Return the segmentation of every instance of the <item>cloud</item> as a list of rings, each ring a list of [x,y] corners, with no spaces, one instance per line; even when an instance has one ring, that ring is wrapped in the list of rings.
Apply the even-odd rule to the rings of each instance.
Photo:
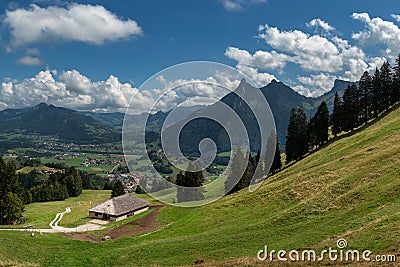
[[[386,21],[381,18],[377,17],[371,19],[367,13],[353,13],[352,16],[353,19],[363,22],[366,26],[364,30],[357,33],[352,34],[352,38],[359,41],[362,45],[369,46],[373,46],[382,45],[386,46],[385,54],[393,60],[400,52],[400,29],[397,25],[390,21]],[[394,18],[396,19],[399,17],[395,16]]]
[[[258,68],[254,68],[246,65],[238,64],[236,67],[239,71],[243,73],[251,79],[258,87],[262,87],[268,84],[273,80],[279,80],[273,75],[268,73],[264,73],[260,72]]]
[[[290,87],[295,91],[301,95],[308,97],[312,97],[312,94],[309,88],[307,88],[302,85],[297,85]]]
[[[51,70],[44,70],[35,75],[34,77],[21,80],[6,78],[0,86],[0,98],[2,103],[8,103],[0,106],[1,109],[6,108],[18,108],[32,106],[41,102],[74,109],[82,110],[120,111],[125,112],[129,105],[129,113],[140,113],[149,111],[157,101],[156,110],[162,110],[166,111],[185,101],[192,101],[189,103],[195,103],[199,101],[204,101],[204,98],[208,98],[218,100],[228,93],[232,90],[236,89],[240,81],[232,75],[227,74],[220,71],[211,76],[204,79],[189,79],[191,80],[180,79],[168,81],[162,76],[157,77],[158,88],[145,88],[140,91],[128,83],[121,83],[116,76],[110,75],[107,80],[93,81],[83,74],[76,70],[61,71]],[[178,90],[168,90],[172,88],[178,88]],[[214,86],[213,84],[222,85],[220,86]],[[225,88],[221,90],[221,86]]]
[[[122,20],[102,6],[96,5],[71,4],[65,7],[50,6],[43,8],[31,3],[30,8],[24,9],[7,10],[4,17],[3,21],[10,29],[12,45],[17,46],[39,43],[43,43],[55,41],[76,41],[99,45],[109,41],[113,41],[140,36],[143,32],[136,22],[132,20]]]
[[[321,28],[326,32],[333,31],[336,29],[330,25],[326,22],[322,20],[317,18],[312,20],[308,23],[305,24],[309,27],[315,27],[316,29]]]
[[[252,56],[248,51],[239,49],[234,47],[230,47],[226,50],[225,55],[226,57],[236,60],[240,64],[256,67],[263,69],[280,69],[284,68],[287,62],[292,61],[292,58],[289,56],[284,54],[278,53],[275,51],[267,52],[269,51],[260,51],[262,50],[256,51]]]
[[[42,65],[42,62],[40,58],[36,57],[29,56],[25,56],[21,58],[16,62],[19,64],[29,66],[37,66]]]
[[[308,72],[318,72],[337,73],[344,72],[339,76],[343,79],[353,81],[358,80],[364,71],[374,66],[376,59],[370,59],[361,48],[354,45],[350,45],[348,41],[336,36],[331,37],[326,37],[318,35],[310,35],[299,30],[286,31],[282,31],[275,27],[265,25],[259,27],[260,32],[259,37],[263,39],[269,45],[273,48],[281,51],[292,58],[287,60],[300,66],[301,69]],[[312,20],[309,24],[315,25],[319,24],[328,29],[329,24],[323,24],[321,20]],[[369,15],[363,14],[358,17],[367,21]]]
[[[214,103],[234,89],[236,89],[240,82],[240,80],[227,73],[216,71],[216,73],[212,76],[207,77],[203,79],[180,79],[169,81],[166,80],[164,76],[158,76],[156,79],[161,86],[159,88],[149,89],[142,93],[147,95],[151,95],[157,102],[154,110],[169,110],[184,102],[185,105],[194,104],[209,104]],[[206,98],[208,101],[204,102]]]
[[[266,0],[252,0],[248,1],[244,0],[221,0],[222,5],[225,10],[230,11],[240,11],[244,9],[245,7],[246,6],[256,4],[265,3],[268,1]]]
[[[54,71],[47,70],[39,72],[35,77],[21,80],[5,79],[0,88],[0,98],[2,102],[7,103],[7,108],[15,108],[31,106],[42,102],[82,110],[88,110],[99,109],[124,111],[132,97],[135,96],[132,103],[133,111],[140,112],[150,107],[153,102],[152,98],[143,94],[127,83],[121,83],[117,77],[110,75],[107,80],[94,82],[85,76],[74,70],[63,72],[57,76]]]
[[[222,0],[222,4],[225,9],[229,11],[237,11],[242,10],[242,5],[237,2],[232,1],[228,0],[224,0],[223,2]]]
[[[41,54],[39,49],[35,48],[30,48],[32,49],[27,49],[26,54],[30,55],[39,56]]]
[[[393,18],[398,22],[400,22],[400,15],[392,14],[391,17]]]
[[[334,84],[334,82],[337,78],[336,76],[328,74],[322,73],[321,73],[317,75],[311,75],[308,77],[300,76],[297,78],[302,84],[312,88],[313,90],[311,91],[303,86],[298,86],[294,89],[296,90],[301,94],[306,95],[304,96],[316,97],[321,95],[329,91],[333,88]]]
[[[259,37],[262,39],[273,48],[288,54],[293,54],[294,62],[300,65],[303,70],[310,71],[319,71],[336,72],[341,70],[342,63],[339,50],[334,43],[330,41],[326,38],[318,35],[313,35],[311,36],[299,30],[287,31],[281,31],[275,27],[271,27],[266,24],[266,25],[260,27]]]
[[[268,82],[276,78],[274,74],[283,75],[289,63],[300,68],[302,74],[297,79],[297,84],[288,81],[293,87],[297,91],[302,95],[316,97],[323,94],[332,89],[335,79],[341,79],[351,81],[358,81],[365,70],[373,72],[376,67],[380,67],[387,58],[380,56],[367,56],[365,52],[356,44],[352,44],[347,40],[341,38],[333,33],[337,30],[326,22],[320,19],[313,19],[305,25],[312,27],[320,28],[325,32],[330,32],[325,36],[317,33],[311,34],[296,29],[287,31],[272,27],[267,24],[259,26],[259,37],[271,48],[265,51],[259,50],[253,53],[246,50],[233,47],[228,47],[225,52],[225,56],[238,62],[236,68],[246,74],[255,81],[258,86],[263,86]],[[368,14],[364,13],[362,14],[353,14],[353,18],[361,20],[370,25],[374,19],[370,19]],[[394,32],[399,28],[392,23],[385,23],[386,29],[382,28],[381,32]],[[363,32],[354,36],[361,39],[365,39],[369,38],[371,33]],[[391,46],[400,45],[400,42],[397,42]],[[265,74],[265,70],[273,72]],[[399,33],[396,38],[400,38],[400,31]],[[390,38],[394,36],[389,34]]]

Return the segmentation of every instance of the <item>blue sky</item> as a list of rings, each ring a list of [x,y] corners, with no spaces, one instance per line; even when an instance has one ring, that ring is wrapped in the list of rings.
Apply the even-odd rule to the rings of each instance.
[[[162,69],[178,63],[196,60],[216,61],[235,67],[249,76],[260,86],[264,86],[274,78],[287,84],[300,93],[309,96],[318,96],[331,88],[335,78],[355,81],[365,69],[371,71],[385,60],[391,62],[400,50],[400,5],[394,0],[370,1],[348,0],[323,1],[245,0],[169,1],[142,0],[134,1],[84,1],[68,2],[60,0],[34,0],[30,1],[1,2],[0,73],[0,108],[30,106],[42,101],[78,109],[88,109],[121,110],[145,80]],[[139,98],[142,104],[155,93],[141,93]]]

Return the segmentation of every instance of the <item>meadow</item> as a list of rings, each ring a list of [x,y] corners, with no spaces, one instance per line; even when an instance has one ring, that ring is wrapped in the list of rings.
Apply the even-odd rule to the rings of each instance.
[[[345,238],[348,244],[347,249],[371,250],[373,255],[382,254],[400,255],[400,142],[400,109],[397,109],[373,123],[349,134],[345,134],[327,144],[321,149],[267,179],[257,191],[250,193],[246,189],[208,205],[195,208],[181,208],[169,206],[159,211],[159,226],[166,226],[162,230],[146,235],[132,236],[100,243],[94,243],[73,240],[57,234],[46,234],[32,238],[25,232],[0,232],[0,263],[17,265],[68,266],[144,266],[160,265],[164,266],[191,265],[198,261],[204,261],[203,266],[246,266],[267,264],[256,259],[257,252],[266,245],[271,249],[297,250],[312,249],[320,251],[329,247],[336,248],[336,241],[340,238]],[[324,262],[323,265],[352,265],[347,262]],[[290,265],[299,266],[299,262],[285,262],[282,266]],[[367,265],[383,266],[379,263],[371,262]],[[64,204],[60,204],[60,208],[64,209]],[[384,266],[396,266],[388,263]],[[300,265],[308,266],[309,262]]]

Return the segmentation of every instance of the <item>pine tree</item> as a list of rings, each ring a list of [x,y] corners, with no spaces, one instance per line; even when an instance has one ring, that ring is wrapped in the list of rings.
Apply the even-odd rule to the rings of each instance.
[[[390,65],[388,62],[384,62],[380,70],[380,77],[382,89],[382,93],[381,98],[382,96],[381,102],[383,105],[383,109],[386,109],[390,107],[394,102],[394,95],[392,92],[392,70]]]
[[[400,100],[400,53],[397,58],[395,60],[395,65],[393,68],[393,83],[392,87],[394,98],[394,102],[396,102]]]
[[[187,188],[188,195],[187,193],[188,198],[187,201],[198,201],[204,199],[204,190],[202,187],[204,181],[204,177],[199,162],[194,162],[196,163],[189,162],[189,164],[186,172],[185,173],[185,179],[188,189]]]
[[[359,84],[360,95],[361,93],[360,105],[362,120],[365,123],[371,118],[373,101],[373,80],[369,73],[366,70],[360,79]]]
[[[341,132],[342,128],[342,108],[343,104],[341,98],[338,93],[337,91],[335,94],[333,110],[332,117],[331,115],[332,132],[335,137]]]
[[[14,165],[10,162],[6,163],[0,156],[0,224],[11,224],[18,223],[22,218],[22,214],[24,207],[24,200],[25,194],[18,180],[15,169]]]
[[[313,144],[312,145],[320,146],[326,142],[328,141],[329,118],[329,113],[327,105],[325,101],[323,101],[318,108],[317,112],[316,113],[310,122],[310,131],[314,137],[315,139]]]
[[[184,175],[182,172],[177,174],[176,181],[177,186],[178,184],[177,193],[177,198],[178,202],[198,201],[204,199],[204,190],[202,187],[204,180],[203,172],[201,171],[200,164],[197,162],[193,163],[189,162],[187,170]]]
[[[247,165],[245,169],[243,174],[239,180],[233,188],[229,193],[230,194],[241,190],[245,188],[249,187],[249,186],[254,174],[254,163],[255,163],[252,156],[251,157],[251,153],[248,151],[246,154],[247,161]]]
[[[288,128],[288,134],[286,138],[286,161],[287,163],[293,160],[298,160],[305,155],[308,151],[308,124],[306,114],[302,108],[297,109],[293,108],[291,111],[290,116]]]
[[[382,110],[383,103],[382,102],[382,90],[381,77],[380,72],[378,68],[376,68],[373,77],[373,79],[372,84],[373,82],[372,97],[373,101],[372,102],[372,109],[374,113],[374,117],[376,118]]]
[[[271,171],[272,166],[274,159],[274,155],[273,151],[275,151],[276,147],[276,143],[275,143],[277,139],[277,135],[275,131],[272,131],[267,140],[265,151],[265,154],[263,160],[263,175],[267,176]]]
[[[261,153],[259,149],[255,157],[254,158],[254,178],[258,179],[262,177],[263,175],[263,168],[261,160]]]
[[[225,182],[225,192],[226,194],[230,194],[238,191],[243,188],[243,181],[248,166],[248,162],[245,157],[240,147],[241,146],[237,146],[233,153],[233,155],[229,167],[227,180]]]
[[[185,182],[185,178],[181,170],[177,175],[176,178],[177,191],[177,199],[179,203],[181,202],[185,202],[185,189],[186,185]]]
[[[261,153],[259,149],[254,159],[254,163],[256,167],[257,165],[257,163],[258,165],[260,160],[261,154],[259,153]]]
[[[79,196],[82,192],[82,180],[80,176],[78,171],[73,167],[66,170],[65,176],[66,174],[65,183],[67,187],[68,193],[68,194],[70,197],[74,197]]]
[[[114,185],[112,189],[111,197],[115,197],[120,196],[125,194],[125,189],[123,184],[121,180],[117,180]]]
[[[277,136],[276,138],[276,145],[274,158],[270,169],[269,173],[275,173],[280,169],[282,168],[281,153],[280,149],[280,145]]]
[[[343,95],[343,108],[342,112],[343,128],[344,131],[349,131],[359,126],[360,102],[360,94],[358,89],[356,85],[352,84],[351,86],[348,86]]]

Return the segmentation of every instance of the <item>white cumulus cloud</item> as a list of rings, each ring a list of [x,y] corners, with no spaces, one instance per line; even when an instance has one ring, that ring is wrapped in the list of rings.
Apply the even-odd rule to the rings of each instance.
[[[11,41],[14,46],[21,46],[30,44],[54,41],[76,41],[97,44],[101,44],[107,41],[112,41],[139,36],[143,33],[141,28],[136,21],[130,19],[126,20],[121,20],[118,16],[106,9],[102,6],[96,5],[71,4],[66,7],[50,6],[43,8],[31,3],[30,8],[23,8],[12,10],[7,10],[2,21],[10,28],[11,37]]]
[[[54,74],[54,71],[46,70],[40,72],[34,77],[21,80],[7,79],[1,84],[0,91],[0,98],[10,108],[15,108],[31,106],[42,102],[75,109],[84,110],[90,110],[99,109],[124,111],[132,97],[132,110],[136,112],[140,112],[149,108],[153,102],[152,98],[143,94],[133,87],[128,83],[121,83],[117,77],[110,75],[107,80],[94,82],[85,76],[74,70],[63,72],[59,75]]]
[[[352,38],[359,41],[362,44],[366,46],[385,45],[386,49],[385,51],[386,55],[392,59],[396,57],[400,52],[400,28],[394,23],[390,21],[386,21],[378,17],[374,18],[370,18],[369,14],[365,13],[353,13],[352,16],[353,19],[358,20],[364,23],[366,27],[364,30],[353,34]],[[396,19],[398,17],[393,17]]]
[[[325,31],[329,32],[330,31],[334,31],[335,29],[334,27],[330,25],[326,22],[322,20],[317,18],[312,20],[308,23],[305,24],[309,27],[315,27],[316,29],[321,28]]]
[[[302,94],[306,96],[316,97],[321,95],[329,91],[333,88],[334,84],[334,82],[337,78],[336,76],[328,74],[322,73],[319,74],[315,75],[311,75],[307,77],[301,76],[300,75],[297,79],[304,85],[313,88],[313,90],[311,91],[305,87],[301,85],[299,85],[301,86],[296,88],[300,94]]]
[[[279,80],[272,74],[267,73],[263,72],[260,72],[258,68],[256,68],[241,64],[238,64],[236,67],[238,70],[250,78],[258,87],[262,87],[268,84],[273,80]]]
[[[291,57],[285,54],[279,53],[275,51],[264,51],[260,50],[256,51],[252,56],[248,51],[233,47],[229,47],[226,51],[225,54],[227,57],[236,60],[240,64],[256,67],[266,70],[267,69],[281,69],[285,67],[286,63],[292,61]]]
[[[25,56],[21,58],[16,62],[22,65],[31,66],[35,66],[42,65],[42,62],[40,58],[32,56]]]
[[[244,9],[245,7],[246,6],[256,4],[265,3],[268,1],[266,0],[220,0],[224,9],[228,11],[240,11]]]
[[[341,58],[339,49],[335,45],[335,44],[324,37],[317,35],[310,35],[298,30],[288,31],[282,31],[275,27],[271,27],[266,24],[266,25],[260,27],[259,37],[272,47],[288,54],[293,54],[294,61],[301,66],[302,69],[308,71],[320,71],[335,72],[340,71],[343,63]]]
[[[394,14],[392,14],[391,17],[393,18],[398,22],[400,22],[400,15]]]
[[[225,0],[221,2],[223,3],[222,4],[225,9],[229,11],[238,11],[242,9],[242,5],[241,7],[240,3],[229,0]]]

